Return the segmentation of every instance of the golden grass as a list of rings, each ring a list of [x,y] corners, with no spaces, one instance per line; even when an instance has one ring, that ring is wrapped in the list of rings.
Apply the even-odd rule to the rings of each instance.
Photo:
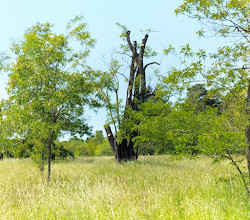
[[[50,185],[46,184],[46,173],[41,174],[31,160],[19,159],[8,159],[0,162],[0,219],[127,219],[185,219],[189,220],[196,219],[228,220],[233,219],[250,219],[248,200],[244,187],[239,178],[233,178],[223,182],[218,180],[225,177],[233,177],[237,174],[233,168],[225,162],[218,164],[211,165],[211,160],[204,157],[197,160],[184,159],[179,161],[173,161],[167,156],[152,156],[148,157],[140,157],[138,161],[120,165],[116,163],[112,157],[79,158],[75,160],[55,162],[52,166],[52,177]]]

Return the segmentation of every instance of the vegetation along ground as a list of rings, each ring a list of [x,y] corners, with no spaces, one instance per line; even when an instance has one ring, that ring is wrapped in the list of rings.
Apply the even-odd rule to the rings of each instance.
[[[190,220],[195,219],[226,219],[250,219],[248,197],[235,169],[225,161],[212,164],[212,160],[206,157],[201,157],[195,160],[185,159],[179,161],[173,160],[168,156],[141,156],[138,161],[133,161],[122,165],[118,163],[111,157],[80,157],[74,160],[71,159],[53,162],[53,177],[48,185],[46,178],[46,173],[42,174],[30,159],[8,159],[1,161],[0,170],[0,219],[186,219]]]

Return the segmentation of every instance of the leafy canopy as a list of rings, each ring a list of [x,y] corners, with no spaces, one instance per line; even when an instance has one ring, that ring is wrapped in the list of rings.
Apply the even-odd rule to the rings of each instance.
[[[86,24],[81,17],[77,17],[71,21],[67,27],[66,34],[58,34],[53,31],[53,27],[50,23],[38,24],[28,29],[25,33],[23,40],[13,45],[11,49],[14,55],[15,62],[9,63],[8,67],[9,75],[8,92],[9,98],[3,105],[3,111],[6,134],[8,134],[5,139],[11,140],[17,143],[29,140],[33,140],[36,145],[47,145],[50,141],[54,142],[58,137],[66,133],[82,135],[89,132],[89,128],[83,116],[85,106],[95,107],[99,107],[100,92],[101,84],[101,72],[92,70],[86,63],[86,59],[95,42],[87,30]]]

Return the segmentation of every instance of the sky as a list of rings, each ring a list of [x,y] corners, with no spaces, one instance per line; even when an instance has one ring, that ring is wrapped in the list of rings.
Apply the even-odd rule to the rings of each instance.
[[[126,25],[131,32],[131,40],[137,40],[140,42],[143,36],[140,30],[150,29],[153,31],[149,36],[147,44],[161,54],[164,49],[170,44],[176,47],[190,43],[191,47],[195,49],[202,48],[211,51],[223,43],[223,39],[217,38],[205,38],[199,39],[195,32],[201,28],[200,24],[196,21],[185,16],[180,16],[176,17],[174,10],[181,4],[181,0],[105,0],[13,0],[0,0],[0,27],[1,31],[0,40],[0,51],[7,51],[12,43],[22,39],[26,29],[34,25],[38,22],[42,23],[47,22],[54,24],[55,31],[63,33],[68,22],[77,15],[82,15],[88,24],[88,28],[92,35],[97,41],[96,45],[91,54],[88,60],[88,64],[94,68],[104,70],[107,68],[104,57],[110,57],[114,52],[114,48],[118,48],[121,42],[119,37],[120,33],[120,29],[116,26],[116,22]],[[105,111],[101,108],[97,113],[87,110],[86,115],[89,124],[93,126],[93,131],[98,130],[102,130],[105,123]],[[6,88],[6,84],[8,80],[7,74],[2,73],[0,76],[0,100],[7,97]],[[174,65],[174,61],[168,60],[162,56],[158,56],[155,61],[161,62],[161,71],[164,72],[169,67]]]

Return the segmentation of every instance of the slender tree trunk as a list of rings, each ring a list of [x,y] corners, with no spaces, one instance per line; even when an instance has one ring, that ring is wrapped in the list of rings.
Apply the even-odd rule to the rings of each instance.
[[[247,182],[245,179],[245,176],[244,176],[242,171],[236,162],[233,158],[231,154],[228,152],[227,151],[228,156],[226,156],[230,161],[231,159],[232,164],[235,166],[238,171],[243,182],[246,190],[247,194],[249,194],[249,190]]]
[[[52,148],[54,136],[54,132],[53,130],[48,144],[48,173],[47,180],[48,184],[50,182],[51,172],[51,162]]]
[[[250,126],[247,126],[246,130],[247,142],[247,146],[248,144],[247,149],[247,157],[248,169],[249,181],[250,183]]]
[[[50,182],[51,170],[51,144],[49,144],[48,147],[48,173],[47,182]]]
[[[247,125],[246,130],[247,146],[247,151],[246,149],[247,159],[248,169],[249,181],[250,183],[250,124],[249,124],[250,122],[248,121],[248,127]],[[250,78],[248,78],[248,90],[247,105],[247,115],[249,120],[250,109],[249,111],[250,106],[249,108],[250,104]]]

